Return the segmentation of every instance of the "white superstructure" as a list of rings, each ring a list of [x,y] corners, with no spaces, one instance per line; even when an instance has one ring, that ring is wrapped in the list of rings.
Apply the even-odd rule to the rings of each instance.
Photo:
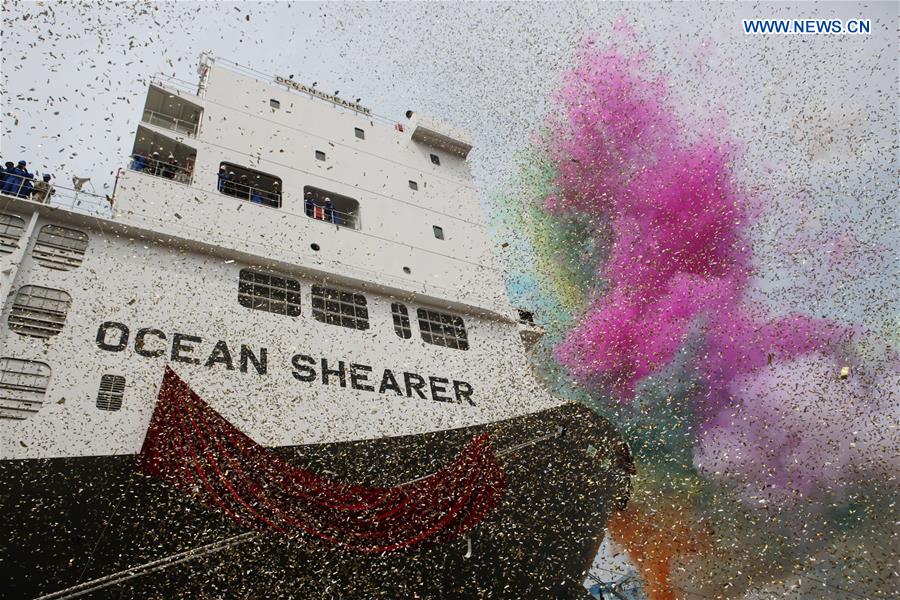
[[[364,107],[279,78],[270,78],[218,59],[203,59],[199,87],[188,92],[177,81],[153,81],[136,135],[135,160],[118,175],[111,214],[84,214],[85,198],[60,188],[48,205],[9,195],[0,195],[0,459],[12,459],[137,453],[141,448],[166,363],[170,365],[209,403],[240,430],[266,446],[287,446],[416,434],[500,420],[561,404],[541,387],[527,366],[526,344],[540,333],[509,304],[465,157],[471,145],[465,134],[413,114],[400,125],[372,116]],[[178,165],[156,165],[153,152],[165,163],[171,153]]]

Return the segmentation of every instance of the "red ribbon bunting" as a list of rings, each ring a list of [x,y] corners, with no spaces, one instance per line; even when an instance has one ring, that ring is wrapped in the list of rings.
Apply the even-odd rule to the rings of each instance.
[[[192,494],[208,506],[217,508],[245,527],[289,534],[303,533],[355,551],[381,553],[454,538],[475,527],[497,503],[506,486],[505,477],[496,460],[486,434],[472,439],[453,461],[436,472],[421,479],[387,488],[367,487],[330,481],[308,471],[295,468],[239,431],[201,399],[174,371],[167,366],[155,409],[139,458],[138,468]]]

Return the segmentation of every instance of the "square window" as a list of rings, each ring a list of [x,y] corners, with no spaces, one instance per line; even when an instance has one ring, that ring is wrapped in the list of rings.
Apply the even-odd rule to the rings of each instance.
[[[322,161],[326,161],[326,156],[325,152],[318,150],[315,151],[315,156],[316,160]]]
[[[275,99],[270,99],[269,103],[272,108],[279,109],[280,107],[280,101],[279,101]]]
[[[272,275],[247,269],[242,269],[239,275],[238,298],[240,306],[295,317],[300,315],[301,302],[299,281]]]
[[[355,128],[354,130],[355,136],[358,139],[365,139],[365,132],[363,129],[359,128]]]
[[[351,293],[322,286],[314,285],[312,289],[313,317],[318,321],[353,329],[364,330],[369,328],[368,314],[366,298],[362,295]]]
[[[418,185],[417,182],[413,180],[409,180],[408,182],[409,188],[415,191],[419,190],[418,189]]]
[[[419,308],[417,312],[420,328],[421,338],[427,343],[459,350],[469,350],[466,328],[461,317]]]
[[[434,235],[436,239],[443,240],[445,239],[444,234],[442,227],[434,225],[433,228]]]
[[[440,157],[435,154],[430,154],[430,159],[432,164],[440,166],[439,165],[441,164],[440,159]]]

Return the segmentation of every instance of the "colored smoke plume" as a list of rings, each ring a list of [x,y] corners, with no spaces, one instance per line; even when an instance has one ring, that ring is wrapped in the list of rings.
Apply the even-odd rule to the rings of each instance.
[[[754,281],[751,224],[768,199],[743,190],[734,177],[743,144],[718,123],[690,123],[678,115],[668,82],[651,71],[647,55],[587,42],[578,50],[575,66],[564,75],[555,111],[537,141],[515,196],[498,199],[501,226],[529,239],[533,261],[518,281],[532,282],[530,305],[546,318],[554,361],[591,395],[585,401],[614,421],[627,435],[638,463],[637,491],[628,509],[613,516],[608,531],[628,552],[643,577],[645,590],[652,599],[681,598],[683,586],[719,597],[736,597],[748,589],[787,581],[802,565],[880,529],[877,516],[897,490],[898,408],[889,400],[894,378],[858,360],[860,328],[802,314],[796,306],[760,307],[749,297]],[[852,382],[837,375],[845,365],[853,368]],[[843,524],[843,533],[825,526],[830,517]],[[579,395],[559,379],[558,391]]]

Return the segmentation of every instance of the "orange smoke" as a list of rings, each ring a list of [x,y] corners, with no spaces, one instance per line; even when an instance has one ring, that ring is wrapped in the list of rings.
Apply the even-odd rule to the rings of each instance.
[[[671,580],[671,572],[674,558],[698,552],[704,533],[692,530],[690,525],[693,521],[691,513],[688,509],[683,510],[655,511],[652,515],[633,502],[626,510],[614,512],[608,525],[608,531],[612,538],[623,547],[637,568],[642,578],[644,590],[650,600],[674,600],[677,596],[675,588]]]

